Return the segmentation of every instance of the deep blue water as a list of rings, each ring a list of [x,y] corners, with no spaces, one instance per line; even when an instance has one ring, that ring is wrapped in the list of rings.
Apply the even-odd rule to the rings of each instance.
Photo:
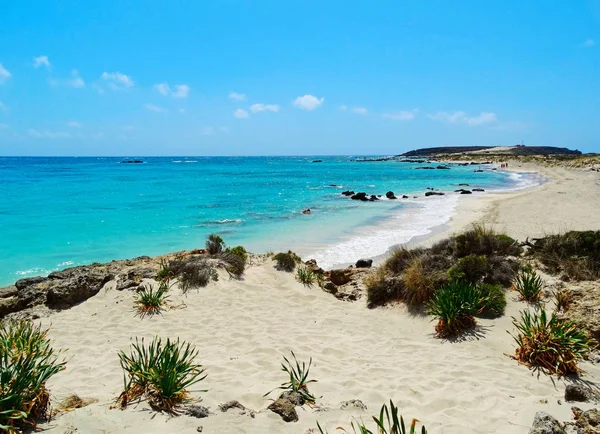
[[[473,167],[452,166],[452,170],[414,170],[415,164],[394,161],[358,163],[347,157],[169,157],[144,158],[145,164],[119,164],[122,158],[22,158],[0,157],[0,285],[11,283],[22,277],[47,273],[67,266],[202,247],[207,234],[215,232],[221,234],[229,245],[242,244],[253,251],[276,250],[290,247],[319,246],[334,243],[361,227],[413,207],[409,202],[384,200],[372,203],[352,201],[340,194],[345,188],[380,195],[391,189],[397,194],[423,194],[427,186],[453,192],[461,182],[488,189],[511,187],[516,181],[499,172],[474,173]],[[301,213],[305,207],[313,210],[309,216]],[[323,163],[311,163],[314,158],[322,159]]]

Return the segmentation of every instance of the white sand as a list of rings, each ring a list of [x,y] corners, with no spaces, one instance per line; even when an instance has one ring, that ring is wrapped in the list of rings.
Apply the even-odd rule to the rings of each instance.
[[[100,401],[61,416],[42,426],[52,433],[194,433],[199,425],[205,433],[305,433],[319,421],[332,433],[339,424],[348,427],[353,416],[367,419],[392,398],[406,419],[419,418],[431,433],[527,433],[536,411],[544,410],[564,420],[570,419],[570,404],[558,405],[564,392],[564,381],[528,370],[504,354],[514,352],[512,337],[505,331],[512,330],[510,318],[526,305],[510,299],[505,317],[493,320],[480,320],[479,335],[454,343],[435,339],[429,318],[409,315],[402,306],[368,310],[363,300],[353,303],[339,301],[316,288],[307,288],[296,282],[291,274],[276,271],[270,262],[249,268],[243,281],[230,280],[222,275],[220,281],[183,297],[174,289],[170,302],[177,307],[158,316],[141,319],[133,313],[133,294],[128,291],[104,290],[83,304],[40,321],[52,327],[51,334],[57,348],[68,348],[69,367],[48,382],[56,401],[72,393]],[[198,361],[207,367],[208,378],[196,387],[209,391],[195,394],[216,414],[208,418],[170,417],[150,411],[145,404],[122,410],[108,410],[112,399],[121,393],[123,379],[116,351],[128,349],[132,336],[150,338],[154,335],[188,340],[200,350]],[[481,218],[516,236],[539,235],[548,230],[598,228],[598,175],[552,169],[553,181],[525,192],[463,200],[449,228],[453,231]],[[279,367],[283,356],[294,350],[301,359],[314,358],[312,377],[318,380],[311,388],[327,411],[317,412],[309,408],[299,409],[299,422],[286,424],[277,415],[264,410],[270,401],[261,395],[287,379]],[[259,412],[254,419],[233,410],[223,415],[216,405],[234,399]],[[339,409],[339,402],[359,398],[370,408],[365,412]],[[585,380],[600,380],[600,367],[584,362]]]

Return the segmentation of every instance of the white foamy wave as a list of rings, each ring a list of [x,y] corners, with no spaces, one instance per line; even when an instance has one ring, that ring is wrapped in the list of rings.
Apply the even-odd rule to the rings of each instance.
[[[343,264],[352,263],[362,257],[375,257],[386,253],[391,246],[404,244],[415,237],[429,234],[434,227],[447,223],[454,213],[460,195],[450,195],[452,196],[422,198],[405,202],[412,203],[413,207],[403,209],[388,219],[381,225],[370,227],[364,227],[351,234],[345,239],[314,252],[306,257],[315,258],[319,264],[325,268],[329,268]]]

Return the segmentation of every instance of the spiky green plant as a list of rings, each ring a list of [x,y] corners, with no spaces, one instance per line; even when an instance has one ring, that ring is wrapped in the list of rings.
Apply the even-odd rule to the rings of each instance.
[[[522,269],[516,276],[513,285],[514,289],[519,293],[521,300],[529,302],[536,302],[540,300],[542,295],[543,285],[542,279],[538,276],[536,272],[530,269]]]
[[[571,303],[572,291],[568,289],[559,289],[554,293],[555,301],[555,308],[557,312],[565,312],[568,308]]]
[[[481,293],[477,288],[467,283],[460,281],[453,281],[443,287],[434,294],[432,299],[428,304],[428,313],[438,320],[435,330],[439,338],[445,338],[459,335],[466,330],[473,328],[476,324],[474,316],[480,312],[481,308]]]
[[[585,332],[577,327],[574,323],[559,317],[554,313],[548,315],[544,307],[541,307],[533,313],[528,310],[523,311],[519,320],[512,318],[513,325],[517,328],[517,335],[512,335],[517,345],[517,349],[514,358],[530,367],[539,367],[551,373],[562,375],[580,372],[577,361],[584,360],[597,345]]]
[[[206,378],[205,370],[201,365],[194,362],[199,352],[191,344],[184,342],[167,340],[164,344],[160,338],[155,337],[150,344],[146,346],[143,337],[140,341],[137,337],[129,355],[119,351],[120,364],[124,372],[124,390],[117,400],[124,409],[131,401],[146,397],[150,405],[156,410],[172,412],[175,407],[189,398],[188,388]]]
[[[307,266],[302,266],[297,268],[296,275],[296,279],[302,283],[306,286],[312,286],[317,279],[315,273]]]
[[[309,374],[312,363],[312,357],[307,365],[304,361],[300,364],[292,350],[291,353],[294,361],[293,365],[287,357],[283,356],[284,362],[282,362],[282,370],[288,374],[289,380],[283,383],[279,387],[268,392],[263,396],[266,396],[278,389],[299,393],[308,404],[314,404],[317,398],[308,391],[308,384],[317,382],[317,380],[312,379],[308,379]]]
[[[26,425],[34,425],[37,418],[48,418],[49,400],[49,394],[45,385],[46,381],[54,375],[64,369],[66,362],[58,360],[47,336],[48,330],[34,325],[30,321],[2,320],[0,324],[0,430],[5,430],[9,432],[16,432],[18,427]]]
[[[138,311],[141,316],[150,315],[161,313],[168,298],[167,292],[169,291],[169,285],[168,281],[161,281],[156,288],[149,284],[144,285],[142,289],[136,293],[134,302]]]
[[[477,286],[477,287],[481,295],[479,306],[480,309],[479,316],[486,317],[498,317],[503,315],[506,307],[506,289],[499,285],[481,284]]]
[[[398,409],[390,399],[390,407],[384,404],[380,410],[379,417],[373,416],[372,418],[375,423],[374,430],[369,429],[365,423],[356,421],[351,423],[352,431],[355,434],[414,434],[418,431],[416,427],[418,420],[413,418],[410,425],[407,430],[403,417],[398,415]],[[318,422],[317,426],[321,434],[327,434],[327,431],[322,428]],[[422,425],[420,432],[422,434],[427,434],[426,428]],[[341,426],[338,429],[348,433],[350,432]]]
[[[158,272],[157,271],[156,280],[159,281],[165,281],[170,279],[173,275],[170,265],[169,261],[165,259],[161,259],[160,262],[160,268]]]

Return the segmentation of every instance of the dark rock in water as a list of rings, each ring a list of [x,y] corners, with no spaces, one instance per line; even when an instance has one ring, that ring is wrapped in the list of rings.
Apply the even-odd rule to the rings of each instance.
[[[386,194],[386,197],[389,199],[397,199],[397,198],[392,191],[388,191]]]
[[[355,263],[356,268],[369,268],[372,266],[373,260],[371,259],[360,259]]]
[[[594,400],[597,396],[591,388],[582,384],[570,384],[566,386],[565,393],[564,397],[567,402],[587,402],[591,400]]]
[[[403,195],[402,197],[403,199],[407,199],[410,198],[406,195]]]
[[[468,190],[462,190],[460,194],[472,194],[472,192]]]
[[[280,415],[285,422],[294,422],[298,421],[298,417],[297,413],[295,409],[295,405],[288,399],[280,397],[266,408],[279,415]]]
[[[311,209],[309,208],[306,209],[301,212],[306,215],[311,214]]]
[[[481,188],[473,188],[472,191],[475,192],[484,192],[485,190]]]
[[[316,163],[320,163],[324,160],[314,160],[311,162]]]
[[[445,194],[442,192],[429,191],[425,192],[425,194],[426,197],[434,195],[438,195],[440,196]]]
[[[458,186],[469,186],[469,184],[465,183],[462,183],[458,184]]]
[[[337,269],[335,270],[331,270],[329,274],[329,280],[334,284],[338,286],[340,286],[350,282],[351,278],[350,272],[346,269]]]
[[[18,280],[15,284],[15,287],[19,290],[21,290],[29,286],[46,281],[48,278],[46,277],[38,276],[36,277],[31,277]]]
[[[367,196],[365,192],[360,192],[351,196],[352,201],[353,200],[357,200],[366,201],[368,200]]]
[[[356,409],[360,410],[365,411],[367,410],[367,406],[361,401],[357,399],[352,399],[354,400],[344,401],[340,403],[340,409],[343,410],[351,409],[352,410]]]
[[[445,166],[441,165],[438,165],[436,168],[436,169],[441,170],[450,170],[450,167]]]
[[[375,195],[371,195],[369,199],[369,201],[376,201],[380,199]]]
[[[335,184],[331,184],[328,186],[333,187],[337,187],[337,185]]]
[[[423,167],[419,167],[413,168],[416,170],[435,170],[435,168],[434,167],[424,166]]]
[[[351,196],[355,194],[355,192],[353,191],[348,190],[341,193],[341,194],[345,196]]]
[[[564,426],[556,419],[547,413],[545,412],[536,412],[533,423],[531,428],[528,434],[566,434]]]
[[[479,170],[474,170],[474,172],[478,173],[485,172],[481,169],[477,169]]]
[[[192,405],[190,405],[185,408],[185,414],[196,418],[205,418],[209,416],[211,414],[209,409],[206,407],[196,404]]]

